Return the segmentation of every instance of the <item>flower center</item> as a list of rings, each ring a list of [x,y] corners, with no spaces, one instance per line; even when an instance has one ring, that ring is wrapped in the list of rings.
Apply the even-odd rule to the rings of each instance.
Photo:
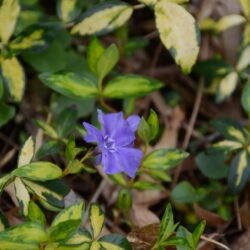
[[[104,137],[104,147],[108,150],[112,152],[115,152],[116,151],[116,147],[115,142],[112,138],[107,135],[105,136]]]

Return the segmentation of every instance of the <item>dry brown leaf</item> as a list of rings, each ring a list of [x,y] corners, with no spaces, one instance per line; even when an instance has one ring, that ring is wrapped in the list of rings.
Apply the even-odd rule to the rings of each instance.
[[[245,229],[250,230],[250,205],[248,200],[246,200],[242,205],[239,210],[241,221],[242,224]]]
[[[150,224],[156,223],[160,223],[158,216],[157,216],[145,206],[135,205],[135,203],[132,207],[132,208],[129,213],[129,216],[133,224],[137,226],[138,227],[143,227]]]
[[[197,216],[201,219],[206,220],[207,225],[212,226],[218,228],[224,227],[227,223],[227,221],[226,221],[218,215],[217,214],[203,208],[196,204],[194,204],[194,210]]]

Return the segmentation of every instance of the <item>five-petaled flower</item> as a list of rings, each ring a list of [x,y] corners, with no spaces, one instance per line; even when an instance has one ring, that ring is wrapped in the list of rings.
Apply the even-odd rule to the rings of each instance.
[[[84,126],[87,132],[84,138],[86,142],[91,142],[89,143],[97,142],[98,151],[101,153],[97,157],[97,164],[102,163],[103,169],[106,174],[113,174],[123,172],[127,173],[131,178],[135,177],[136,172],[140,164],[143,154],[139,149],[134,148],[135,132],[139,124],[140,120],[139,116],[135,115],[130,116],[125,120],[122,112],[117,113],[105,114],[100,110],[98,110],[98,119],[101,125],[101,130],[99,130],[95,127],[87,122],[83,122],[83,126]]]

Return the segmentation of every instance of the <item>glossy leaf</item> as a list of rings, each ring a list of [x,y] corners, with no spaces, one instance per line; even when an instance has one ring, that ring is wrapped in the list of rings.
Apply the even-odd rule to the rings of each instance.
[[[161,82],[147,77],[136,75],[125,75],[123,76],[119,76],[114,78],[109,82],[107,84],[104,89],[103,94],[105,97],[123,99],[130,97],[138,97],[143,96],[161,88],[163,86]]]
[[[100,234],[102,229],[104,225],[104,220],[105,218],[103,213],[100,207],[96,204],[91,204],[89,211],[89,216],[91,227],[92,235],[95,240],[99,235]]]
[[[33,138],[30,136],[25,142],[23,146],[19,155],[18,162],[18,167],[25,165],[30,163],[33,157],[34,153],[34,147],[35,147]]]
[[[146,168],[158,169],[163,170],[169,169],[174,167],[177,165],[186,158],[190,155],[186,152],[178,149],[158,149],[149,154],[145,156],[142,162],[142,166]]]
[[[91,71],[97,75],[97,64],[105,49],[104,48],[99,40],[95,37],[94,37],[89,44],[87,50],[87,62],[89,67]]]
[[[116,4],[110,3],[106,3],[93,8],[84,13],[82,21],[75,25],[71,30],[72,34],[78,33],[81,35],[90,35],[95,34],[106,33],[111,31],[125,24],[132,14],[133,10],[131,6],[125,3],[121,2],[117,2]]]
[[[19,0],[3,0],[2,4],[0,8],[0,35],[2,42],[7,43],[13,33],[17,20],[20,10]]]
[[[50,162],[45,162],[40,161],[42,162],[36,162],[30,163],[14,170],[13,174],[16,176],[26,178],[31,180],[40,181],[46,181],[56,179],[61,177],[62,175],[62,170],[56,165]]]
[[[117,63],[119,59],[119,52],[117,46],[114,44],[112,44],[106,49],[105,50],[99,58],[96,65],[96,70],[98,77],[98,78],[102,80],[107,74],[111,72],[111,71]]]
[[[22,67],[20,63],[15,56],[11,58],[3,60],[2,65],[2,74],[5,81],[7,85],[7,87],[12,98],[14,102],[20,102],[23,96],[25,84],[25,75]]]
[[[228,172],[228,166],[226,165],[227,155],[226,156],[224,152],[219,153],[221,154],[210,154],[202,153],[198,154],[195,160],[196,160],[198,167],[203,174],[207,177],[211,179],[219,179],[224,178],[227,176]]]
[[[158,117],[155,111],[151,109],[150,108],[150,113],[148,119],[148,123],[150,127],[151,133],[150,132],[151,136],[150,134],[150,140],[154,140],[158,134],[159,130],[159,122]]]
[[[16,177],[14,181],[15,190],[17,199],[19,203],[19,206],[23,215],[26,216],[28,215],[28,211],[30,199],[30,195],[29,195],[28,191],[20,178]]]
[[[186,73],[190,72],[192,67],[196,61],[198,55],[199,49],[199,33],[196,26],[194,18],[181,6],[171,2],[160,0],[155,6],[156,25],[158,30],[160,34],[160,38],[166,48],[170,51],[175,61],[182,69]],[[182,38],[185,37],[185,39]]]
[[[68,73],[53,74],[45,73],[39,75],[39,77],[44,84],[48,87],[61,94],[75,99],[80,99],[97,95],[98,89],[97,91],[97,86],[93,79],[89,78],[88,75],[82,74],[77,74],[72,72],[68,72]]]
[[[44,226],[46,225],[46,220],[45,216],[39,206],[31,200],[29,203],[28,211],[28,215],[27,216],[29,220],[30,221],[40,224]]]

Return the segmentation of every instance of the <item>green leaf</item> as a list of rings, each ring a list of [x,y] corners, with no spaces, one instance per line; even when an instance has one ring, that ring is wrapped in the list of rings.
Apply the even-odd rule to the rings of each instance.
[[[160,231],[158,237],[159,237],[158,240],[159,243],[166,241],[173,233],[175,230],[177,226],[177,224],[174,224],[174,220],[173,215],[172,208],[170,204],[169,203],[166,207],[163,217],[160,224]]]
[[[242,190],[249,180],[250,174],[250,156],[248,152],[249,151],[243,150],[239,152],[233,159],[230,166],[228,182],[231,189],[236,192]]]
[[[83,6],[83,2],[80,0],[58,0],[57,3],[57,14],[61,20],[65,23],[67,23],[75,19],[81,12],[81,7]]]
[[[130,190],[126,188],[121,188],[118,193],[117,202],[117,207],[122,210],[126,212],[129,211],[129,210],[132,206],[132,198],[133,200],[132,194]]]
[[[195,23],[194,19],[184,8],[177,4],[162,0],[159,0],[155,6],[156,25],[160,34],[160,38],[164,45],[170,52],[175,60],[175,61],[182,69],[186,73],[190,72],[192,67],[196,61],[199,51],[199,32]],[[185,39],[182,38],[185,37]]]
[[[0,127],[4,125],[15,116],[15,108],[13,107],[0,102],[0,114],[1,112],[0,121]]]
[[[219,153],[221,154],[214,154],[216,155],[211,154],[201,153],[197,155],[196,159],[195,159],[198,166],[198,167],[202,173],[202,174],[211,179],[220,179],[226,177],[228,173],[228,167],[225,163],[227,159],[227,155],[223,152]]]
[[[239,142],[243,144],[247,142],[248,134],[248,132],[237,122],[232,119],[228,118],[224,118],[220,119],[217,119],[212,121],[212,125],[228,140],[238,141]]]
[[[92,240],[89,250],[101,250],[101,246],[99,242],[94,240],[93,242]]]
[[[132,14],[133,10],[131,6],[123,2],[119,2],[114,4],[110,3],[106,3],[93,8],[84,13],[82,21],[74,26],[71,31],[72,35],[78,33],[81,35],[90,35],[94,34],[107,33],[125,24]]]
[[[140,122],[137,132],[140,138],[147,144],[149,143],[151,135],[151,129],[149,125],[146,120],[145,120],[143,116],[140,121]]]
[[[128,250],[132,250],[132,248],[130,244],[127,239],[123,236],[118,234],[108,234],[110,235],[106,235],[100,238],[98,241],[104,249],[115,250],[121,250],[125,249]]]
[[[23,215],[26,216],[28,215],[28,209],[30,200],[30,196],[27,189],[26,188],[21,179],[17,177],[16,179],[15,177],[14,183],[16,196],[19,203],[19,206]]]
[[[171,196],[173,200],[177,203],[191,203],[199,201],[202,197],[201,197],[193,186],[187,181],[182,181],[176,185],[172,191]]]
[[[0,178],[0,194],[1,194],[6,185],[12,180],[12,175],[10,174],[8,174]]]
[[[26,185],[30,192],[34,194],[38,197],[39,197],[39,201],[48,209],[54,211],[58,211],[58,209],[60,209],[64,207],[63,194],[60,194],[56,191],[49,187],[47,187],[46,188],[45,183],[34,183],[34,182],[23,179],[24,184]]]
[[[248,115],[249,117],[250,115],[250,81],[248,81],[244,86],[242,91],[241,98],[241,103],[244,110]]]
[[[41,120],[35,120],[37,126],[41,128],[44,132],[45,133],[49,136],[54,139],[58,139],[59,137],[59,136],[55,130],[55,129],[45,122]]]
[[[88,75],[84,74],[78,74],[71,72],[65,72],[67,73],[53,74],[47,73],[43,73],[39,75],[40,80],[48,87],[59,93],[68,97],[80,100],[83,98],[95,96],[97,95],[98,91],[96,83]]]
[[[81,223],[83,214],[84,204],[85,203],[81,202],[80,203],[72,205],[68,207],[59,213],[53,221],[51,225],[51,228],[49,229],[50,235],[55,241],[59,241],[67,239],[76,232],[79,227]]]
[[[204,230],[206,225],[206,221],[202,220],[204,221],[202,221],[196,226],[194,231],[193,232],[193,240],[196,247],[197,247],[201,236]]]
[[[150,140],[154,140],[158,134],[159,130],[159,122],[158,117],[156,113],[153,109],[150,109],[150,113],[148,119],[148,121],[147,121],[150,127],[151,133],[150,132],[151,136],[150,134]]]
[[[7,239],[0,239],[1,243],[1,247],[0,249],[3,250],[25,249],[26,250],[38,250],[41,248],[37,245],[39,244],[31,243],[23,243],[13,242],[11,238]]]
[[[162,187],[159,184],[147,181],[137,181],[132,184],[132,188],[139,190],[150,190],[159,189]]]
[[[190,155],[186,152],[178,149],[158,149],[149,154],[145,156],[142,162],[142,166],[146,168],[150,168],[154,169],[165,170],[175,167],[177,165],[186,158]]]
[[[91,227],[92,235],[95,240],[98,236],[99,236],[104,225],[104,220],[105,218],[103,213],[101,209],[98,205],[94,203],[95,204],[91,204],[89,211],[89,216]]]
[[[125,75],[123,76],[119,76],[114,78],[105,86],[103,94],[105,97],[112,98],[124,99],[130,97],[137,97],[144,96],[154,91],[159,89],[163,86],[161,82],[147,77],[136,75]]]
[[[250,44],[250,23],[247,23],[245,26],[243,34],[243,46],[246,46]]]
[[[127,181],[123,174],[119,173],[117,174],[115,174],[109,175],[109,177],[112,181],[121,186],[125,186],[124,187],[127,185]]]
[[[39,161],[41,162],[36,162],[30,163],[14,170],[13,173],[16,176],[26,178],[30,180],[41,181],[46,181],[60,178],[61,176],[62,178],[62,170],[56,165],[50,162],[45,162]]]
[[[1,100],[4,94],[4,85],[2,77],[0,75],[0,100]]]
[[[250,64],[250,45],[246,47],[245,47],[241,53],[237,63],[236,68],[239,71],[241,71],[247,68]]]
[[[186,239],[184,246],[183,244],[177,246],[177,250],[195,250],[197,249],[194,243],[194,241],[192,235],[187,229],[182,226],[180,226],[179,228],[178,226],[177,235],[176,233],[177,237],[178,237]]]
[[[112,44],[106,49],[105,50],[99,58],[96,65],[96,71],[99,79],[102,81],[107,74],[111,72],[111,71],[117,63],[119,59],[119,52],[117,46],[114,44]]]
[[[148,169],[143,169],[143,173],[144,172],[148,173],[149,176],[157,180],[163,181],[165,182],[169,182],[171,181],[171,177],[169,173],[168,173],[164,170],[153,169],[151,168],[146,168]]]
[[[71,133],[74,128],[76,127],[77,117],[77,110],[74,108],[68,108],[66,109],[65,109],[58,115],[56,120],[55,123],[59,137],[62,138],[66,136],[67,134]]]
[[[84,151],[84,150],[85,149],[76,147],[75,143],[75,139],[74,136],[70,136],[70,137],[66,145],[65,152],[65,157],[69,160],[74,160],[76,156],[80,153]]]
[[[49,155],[50,156],[58,154],[61,152],[60,142],[54,140],[44,141],[43,143],[39,149],[36,153],[36,158],[39,159]]]
[[[43,227],[39,224],[31,222],[26,222],[26,223],[19,225],[4,231],[0,233],[0,237],[1,247],[3,247],[2,242],[3,241],[9,242],[12,243],[26,243],[24,244],[32,243],[36,243],[36,244],[45,242],[48,240],[48,236]]]
[[[250,17],[250,2],[247,0],[240,0],[240,1],[242,8],[243,11],[245,16],[248,17]]]
[[[13,33],[17,20],[20,10],[20,6],[18,2],[18,0],[3,0],[0,10],[0,35],[2,42],[7,43]]]
[[[157,2],[157,0],[140,0],[138,1],[148,6],[153,7]]]
[[[221,80],[219,84],[216,96],[216,101],[219,103],[223,101],[229,97],[230,97],[234,90],[236,89],[238,80],[238,74],[235,72],[231,72],[228,74],[223,78]]]
[[[99,60],[99,59],[103,53],[105,49],[104,48],[100,41],[95,37],[94,36],[91,41],[87,48],[87,60],[88,66],[93,73],[97,75],[97,64]]]
[[[26,51],[22,52],[22,56],[25,61],[33,67],[36,71],[41,72],[48,72],[52,73],[61,70],[65,69],[65,68],[67,64],[67,53],[65,50],[64,46],[60,40],[55,39],[50,45],[49,47],[43,50],[38,52],[36,51]]]
[[[2,74],[5,81],[7,85],[7,87],[12,99],[16,102],[20,102],[22,99],[24,93],[25,81],[25,76],[24,71],[21,65],[17,59],[16,57],[13,57],[8,59],[4,59],[2,63]]]
[[[34,147],[35,147],[33,138],[30,136],[25,142],[23,146],[19,155],[18,162],[18,167],[25,165],[30,163],[34,155]]]
[[[42,225],[43,226],[47,225],[46,224],[46,219],[44,214],[38,205],[31,200],[29,203],[28,211],[28,215],[27,216],[30,221],[35,222]]]

